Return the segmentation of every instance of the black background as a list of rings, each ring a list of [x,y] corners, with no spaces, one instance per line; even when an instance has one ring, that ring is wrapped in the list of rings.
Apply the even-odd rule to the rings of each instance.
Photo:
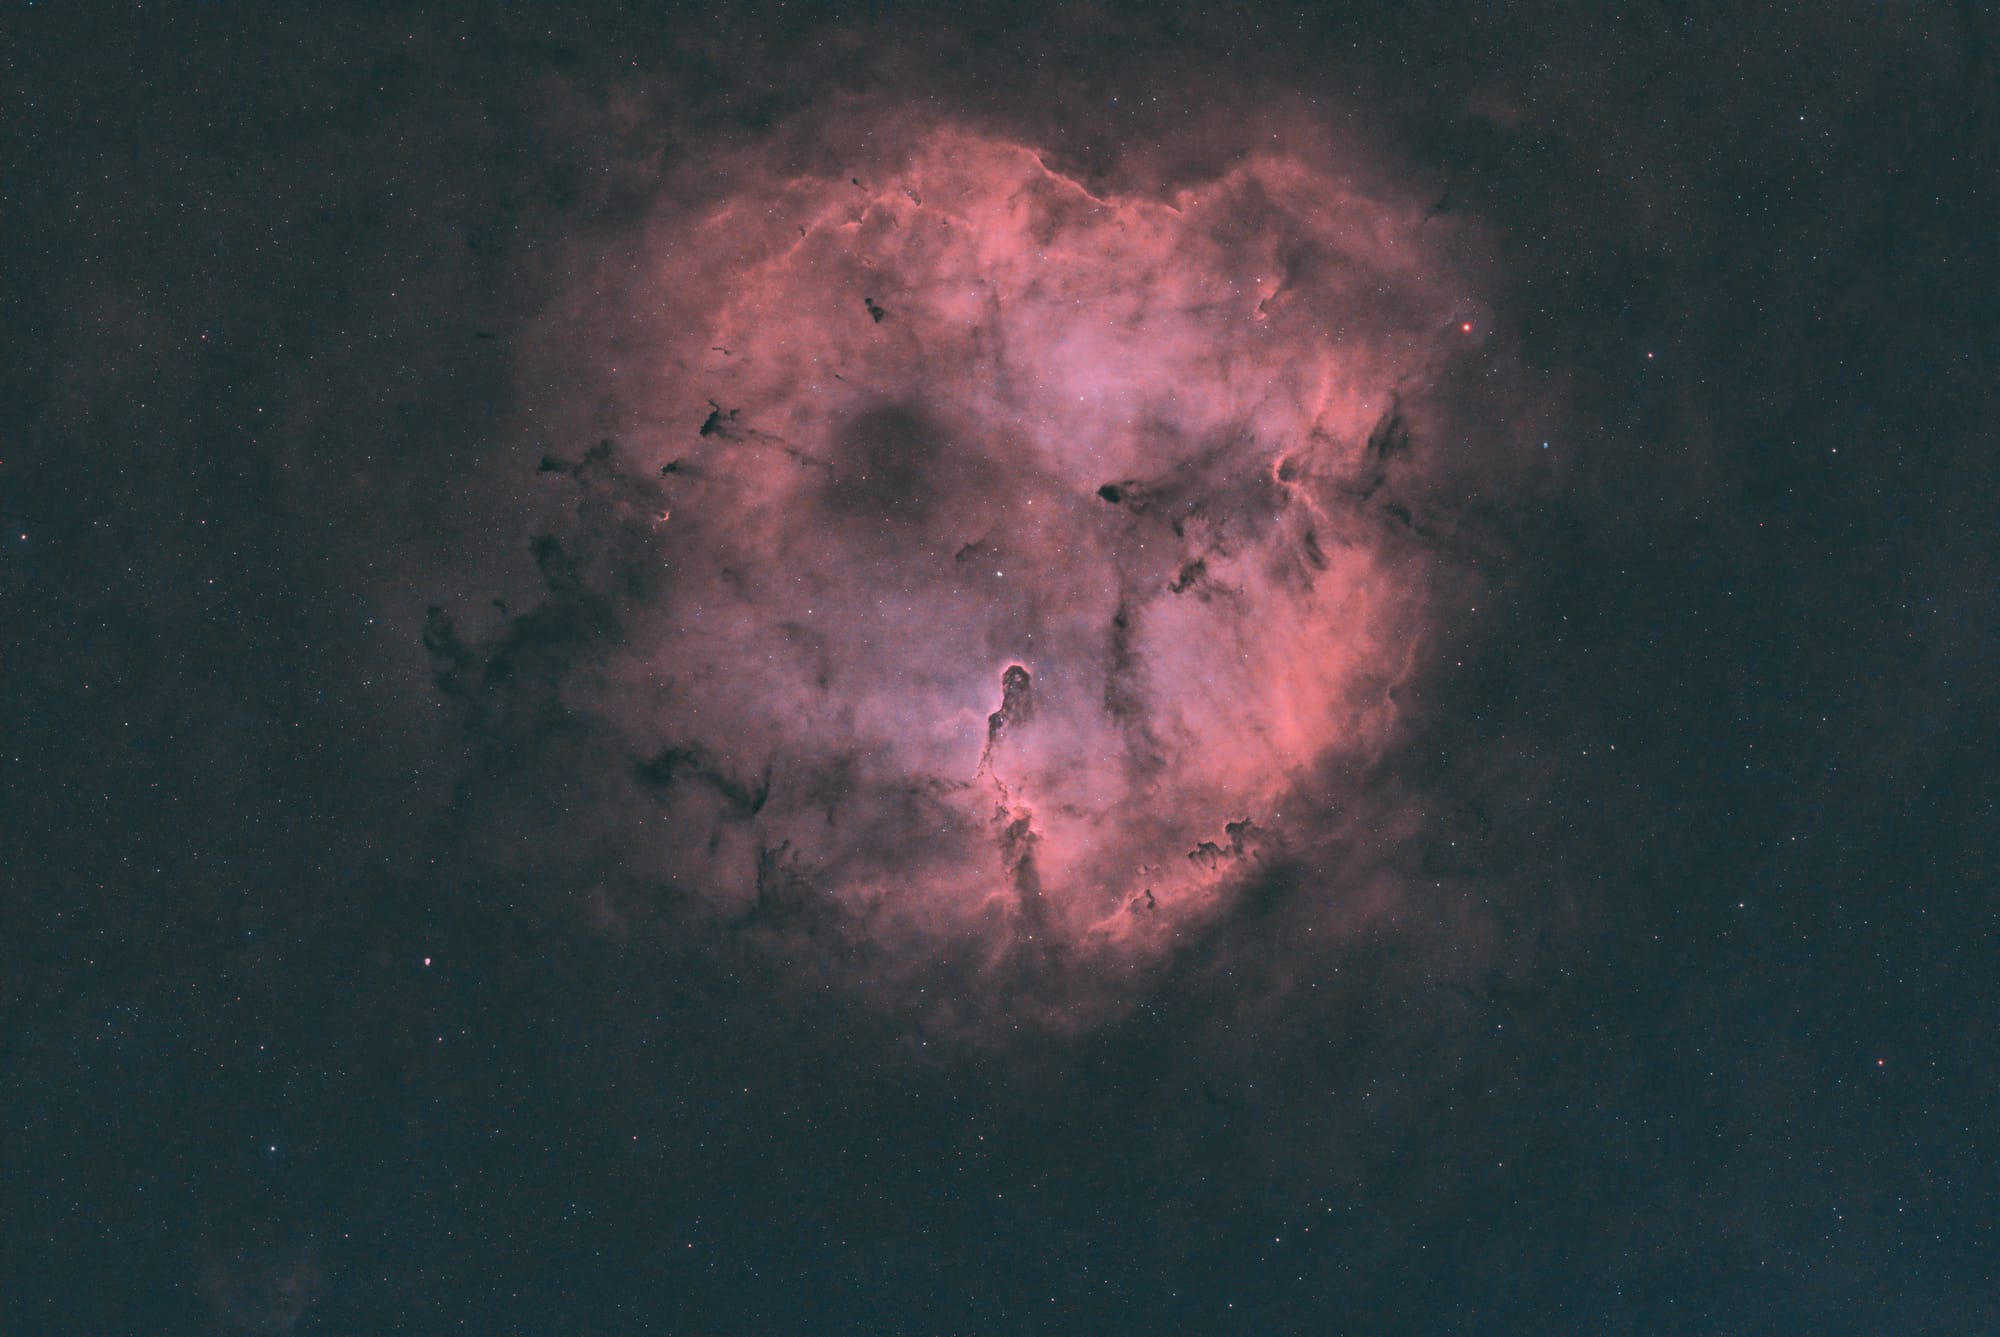
[[[1488,1330],[1993,1331],[2000,979],[1994,954],[2000,590],[2000,107],[1989,6],[1839,3],[1767,6],[947,9],[315,10],[224,5],[10,8],[0,22],[0,567],[5,1023],[0,1080],[0,1327],[9,1332]],[[1249,965],[1286,920],[1281,886],[1168,973],[1133,1014],[1081,1039],[1026,1035],[1001,1051],[934,1045],[884,1010],[797,988],[724,941],[641,941],[595,928],[579,887],[481,872],[456,821],[463,734],[432,688],[420,640],[425,605],[485,592],[435,589],[413,551],[466,525],[452,487],[513,410],[511,336],[553,291],[552,242],[644,213],[571,129],[631,80],[668,91],[672,143],[749,139],[839,88],[931,98],[1110,152],[1149,124],[1091,99],[1114,84],[1190,105],[1263,87],[1335,87],[1368,108],[1375,154],[1449,190],[1498,240],[1497,316],[1523,358],[1566,384],[1561,486],[1508,506],[1492,619],[1455,637],[1406,760],[1506,753],[1546,795],[1532,824],[1480,812],[1437,826],[1437,866],[1501,888],[1522,952],[1482,988],[1430,989],[1393,932],[1355,948],[1322,994],[1274,993]],[[558,781],[504,771],[555,820]]]

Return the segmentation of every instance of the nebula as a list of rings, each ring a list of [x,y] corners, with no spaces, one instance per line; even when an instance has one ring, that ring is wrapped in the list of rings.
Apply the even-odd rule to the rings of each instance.
[[[1443,372],[1478,352],[1493,327],[1465,238],[1416,200],[1369,188],[1326,153],[1248,144],[1197,176],[1081,180],[1023,139],[972,126],[851,112],[670,174],[632,241],[585,254],[525,348],[529,443],[550,520],[533,549],[543,588],[537,606],[480,643],[435,612],[429,642],[451,691],[517,693],[526,660],[550,667],[546,708],[597,741],[586,786],[591,857],[719,922],[766,929],[791,961],[862,951],[891,992],[951,959],[980,987],[1027,990],[1020,1008],[1078,1015],[1082,995],[1117,994],[1264,882],[1304,879],[1328,929],[1366,919],[1381,897],[1329,852],[1344,810],[1365,808],[1376,836],[1399,823],[1380,771],[1435,630],[1434,595],[1465,561],[1424,508],[1431,446],[1413,426]]]

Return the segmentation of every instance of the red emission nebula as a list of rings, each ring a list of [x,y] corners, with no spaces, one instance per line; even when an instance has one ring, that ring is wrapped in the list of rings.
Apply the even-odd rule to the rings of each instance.
[[[744,151],[663,198],[629,247],[586,262],[530,340],[523,380],[545,386],[535,425],[617,440],[565,472],[587,488],[581,516],[625,566],[615,646],[566,674],[563,704],[614,736],[630,777],[609,838],[633,876],[676,891],[718,922],[784,924],[779,906],[812,906],[813,932],[776,930],[790,957],[829,937],[868,952],[873,983],[911,992],[925,968],[949,958],[1032,1012],[1092,1014],[1279,869],[1301,870],[1326,934],[1369,921],[1399,894],[1387,876],[1333,852],[1362,806],[1377,845],[1418,820],[1376,793],[1400,724],[1399,693],[1425,665],[1436,595],[1465,564],[1427,535],[1416,494],[1430,449],[1410,424],[1445,367],[1476,354],[1487,330],[1463,227],[1274,140],[1191,178],[1085,182],[1012,137],[936,123],[895,136],[878,122],[834,148]]]

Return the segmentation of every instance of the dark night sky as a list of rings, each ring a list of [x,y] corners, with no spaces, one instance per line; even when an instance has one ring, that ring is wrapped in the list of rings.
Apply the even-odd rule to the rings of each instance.
[[[11,7],[0,21],[0,972],[0,1332],[2000,1331],[2000,806],[2000,24],[1981,2],[1807,5],[958,6],[399,10],[202,5]],[[1078,925],[1104,867],[1194,828],[1218,842],[1096,938]],[[1242,392],[1303,367],[1355,379],[1324,440]],[[1009,314],[958,343],[931,313],[959,263]],[[1076,310],[1117,313],[1124,345],[1061,343]],[[1102,412],[1064,423],[1032,406],[1066,375]],[[838,388],[771,372],[796,354],[848,369]],[[999,212],[955,233],[934,218],[978,196]],[[1158,415],[1128,456],[1113,403]],[[996,667],[1014,654],[1036,675],[1004,704]]]

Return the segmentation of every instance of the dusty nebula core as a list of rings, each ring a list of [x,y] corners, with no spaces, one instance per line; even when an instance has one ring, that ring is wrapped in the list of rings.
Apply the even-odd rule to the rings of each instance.
[[[1382,798],[1407,688],[1425,664],[1437,590],[1465,585],[1468,555],[1433,477],[1454,445],[1419,427],[1439,385],[1471,364],[1496,375],[1473,235],[1420,200],[1371,187],[1322,137],[1303,132],[1213,152],[1200,172],[1168,174],[1163,153],[1075,175],[1021,137],[873,110],[780,130],[663,188],[633,240],[581,257],[524,355],[530,414],[509,470],[540,481],[535,607],[481,638],[436,609],[428,636],[448,691],[476,695],[513,683],[523,651],[566,645],[551,700],[593,737],[591,849],[639,893],[769,933],[808,971],[824,966],[828,941],[868,953],[870,979],[906,996],[927,967],[949,958],[1005,1013],[1082,1022],[1129,1000],[1151,964],[1273,877],[1310,880],[1314,931],[1335,935],[1369,921],[1403,891],[1351,857],[1360,810],[1376,846],[1420,819]]]

